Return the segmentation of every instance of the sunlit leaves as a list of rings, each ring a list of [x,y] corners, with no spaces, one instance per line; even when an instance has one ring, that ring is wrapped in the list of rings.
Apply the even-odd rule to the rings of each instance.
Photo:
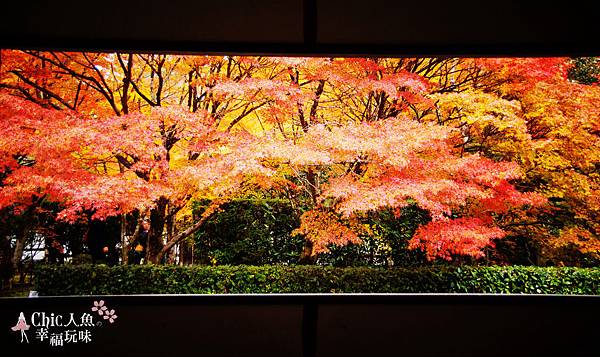
[[[340,170],[332,170],[328,182],[323,184],[320,194],[320,206],[329,209],[327,219],[322,218],[324,213],[306,213],[299,231],[310,236],[309,241],[320,242],[317,237],[324,234],[320,228],[318,235],[310,229],[331,221],[331,232],[339,232],[323,241],[330,243],[346,244],[357,239],[339,230],[339,218],[353,220],[359,213],[389,208],[399,208],[414,204],[429,212],[433,220],[433,226],[425,229],[435,229],[442,235],[445,226],[436,222],[448,221],[454,212],[462,211],[477,218],[469,223],[472,230],[480,229],[485,239],[473,240],[473,232],[465,232],[463,246],[456,251],[449,250],[449,242],[429,257],[437,255],[445,257],[452,254],[465,254],[477,256],[482,248],[490,244],[492,238],[501,238],[500,228],[485,228],[493,223],[492,214],[500,214],[525,205],[541,205],[546,200],[539,195],[518,192],[509,182],[521,178],[523,174],[516,163],[498,162],[476,155],[459,156],[454,144],[453,129],[435,124],[428,124],[405,118],[393,118],[385,121],[366,123],[351,123],[341,126],[327,127],[323,125],[315,125],[295,144],[290,143],[269,154],[281,164],[294,166],[298,169],[313,165],[344,168]],[[438,236],[428,234],[419,236],[418,241],[434,244]],[[461,238],[459,228],[453,228],[453,242]],[[331,220],[334,211],[341,215],[337,220]],[[486,220],[486,224],[478,228],[476,223]],[[323,208],[316,207],[317,212],[322,212]],[[344,243],[344,237],[350,238]]]
[[[467,256],[480,257],[484,257],[483,248],[494,245],[494,239],[498,239],[504,237],[506,233],[502,230],[496,227],[491,227],[484,221],[478,218],[460,218],[452,220],[442,220],[428,224],[418,229],[410,243],[410,248],[419,248],[425,251],[429,259],[440,258],[448,260],[452,260],[453,257],[462,255]]]
[[[599,86],[574,83],[566,78],[569,61],[563,58],[448,59],[438,58],[282,58],[223,56],[177,56],[153,54],[79,53],[22,51],[3,51],[0,78],[4,92],[0,97],[0,207],[26,207],[34,197],[46,195],[63,206],[60,218],[72,220],[84,212],[100,219],[116,214],[154,209],[161,200],[173,212],[183,208],[192,197],[207,197],[217,203],[253,189],[258,194],[269,191],[288,198],[304,210],[301,227],[296,231],[314,245],[313,255],[326,251],[328,246],[360,242],[360,237],[371,234],[357,222],[363,213],[413,205],[427,211],[432,222],[420,228],[411,242],[411,247],[425,250],[429,258],[453,259],[456,255],[482,256],[483,249],[508,234],[534,237],[556,247],[572,246],[585,253],[597,250],[600,217],[599,186],[600,140]],[[556,211],[567,217],[558,223],[548,221]]]

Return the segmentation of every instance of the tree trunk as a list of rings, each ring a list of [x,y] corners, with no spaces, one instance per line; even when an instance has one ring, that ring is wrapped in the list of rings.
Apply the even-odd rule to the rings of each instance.
[[[3,236],[0,240],[0,277],[1,281],[0,288],[1,289],[11,288],[11,283],[13,275],[12,254],[13,253],[8,239]]]
[[[168,242],[172,240],[173,239],[174,227],[174,213],[170,211],[166,219],[167,241]],[[166,263],[169,264],[175,264],[176,256],[176,249],[170,249],[166,257]],[[175,245],[178,247],[179,245],[180,244]]]
[[[316,263],[316,255],[314,255],[314,243],[308,240],[305,240],[303,250],[299,258],[298,263],[303,264],[312,265]],[[317,207],[318,193],[318,187],[317,176],[311,167],[307,172],[307,180],[309,184],[309,192],[313,206],[313,207]]]
[[[179,243],[180,254],[179,265],[189,265],[193,264],[193,250],[192,245],[194,243],[189,241],[191,240],[183,240],[183,241]]]
[[[21,262],[27,238],[27,230],[23,230],[22,234],[17,237],[15,246],[12,257],[12,262],[13,270],[17,272],[21,272]]]
[[[181,247],[180,246],[180,244],[176,244],[173,248],[169,250],[166,256],[166,263],[172,265],[173,265],[176,263],[177,253],[177,248]]]
[[[120,218],[120,224],[121,228],[120,232],[121,246],[121,264],[123,265],[127,265],[128,263],[128,256],[127,252],[128,252],[129,245],[126,238],[126,227],[127,225],[126,214],[121,214]]]
[[[316,262],[316,255],[313,254],[314,245],[312,241],[306,240],[304,245],[303,250],[298,260],[298,264],[305,265],[314,265]]]
[[[199,221],[198,221],[192,226],[184,231],[180,233],[175,236],[169,241],[167,243],[158,254],[157,259],[160,261],[166,253],[173,248],[173,247],[184,239],[190,236],[199,230],[204,224],[207,221],[215,214],[215,210],[212,210],[212,213],[206,215],[201,217]]]
[[[158,200],[156,207],[150,210],[150,228],[148,235],[146,258],[146,263],[160,264],[163,255],[161,253],[164,245],[162,236],[165,224],[166,209],[168,201],[166,198],[162,197]]]

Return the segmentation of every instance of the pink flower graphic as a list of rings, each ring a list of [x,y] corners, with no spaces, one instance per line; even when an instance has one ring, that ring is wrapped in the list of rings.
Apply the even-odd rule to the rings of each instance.
[[[94,301],[94,306],[92,307],[92,311],[97,311],[99,315],[103,315],[107,309],[108,308],[104,305],[104,301],[102,300],[98,301],[100,302]]]
[[[105,305],[103,300],[99,300],[101,301],[94,301],[94,305],[91,309],[93,310],[91,311],[95,311],[101,316],[103,316],[103,319],[107,320],[111,323],[113,323],[117,317],[117,316],[114,309],[108,310],[107,306]]]
[[[113,309],[111,310],[106,312],[104,316],[103,317],[105,320],[108,319],[110,323],[113,323],[116,318],[119,317],[115,314],[115,310]]]
[[[104,305],[104,301],[102,300],[101,299],[98,303],[98,301],[94,301],[94,306],[92,307],[92,311],[96,311],[100,310],[100,308]]]

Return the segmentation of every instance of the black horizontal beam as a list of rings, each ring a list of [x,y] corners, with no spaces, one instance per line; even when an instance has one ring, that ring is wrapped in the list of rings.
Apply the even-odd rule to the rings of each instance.
[[[591,7],[592,2],[578,1],[555,6],[542,0],[524,1],[511,0],[493,3],[470,0],[391,1],[387,0],[288,0],[164,1],[158,0],[83,2],[75,0],[56,0],[51,2],[13,1],[3,4],[3,20],[0,24],[0,47],[13,48],[152,52],[298,55],[381,55],[404,56],[415,55],[512,56],[599,55],[597,13]]]
[[[0,320],[6,328],[0,334],[1,351],[18,351],[23,355],[53,355],[118,356],[143,355],[147,356],[200,355],[225,356],[366,356],[390,355],[425,356],[507,356],[584,355],[597,350],[596,342],[599,331],[597,322],[600,317],[600,297],[588,296],[510,295],[325,295],[229,295],[103,296],[18,298],[0,298]],[[39,326],[34,326],[33,314],[37,314],[35,324],[40,325],[43,312],[47,316],[62,316],[64,325],[72,312],[77,319],[84,313],[94,314],[93,326],[84,328],[91,331],[92,341],[88,343],[71,343],[57,348],[35,338]],[[20,333],[7,328],[16,324],[21,311],[31,327],[27,332],[30,343],[20,343]],[[119,317],[111,324],[91,310],[95,301],[101,301]],[[55,326],[48,329],[53,333],[76,328]]]

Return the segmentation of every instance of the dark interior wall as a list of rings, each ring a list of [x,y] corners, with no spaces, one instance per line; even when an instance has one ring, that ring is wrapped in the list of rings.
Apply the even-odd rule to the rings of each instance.
[[[377,0],[281,0],[171,1],[151,0],[86,2],[75,0],[56,0],[52,1],[13,1],[2,4],[3,17],[0,26],[0,46],[5,47],[102,50],[132,50],[219,53],[323,54],[391,54],[402,55],[419,54],[442,55],[542,55],[570,54],[595,55],[599,54],[597,12],[591,10],[592,1],[567,2],[557,6],[545,1],[521,1],[513,0],[490,2],[471,0],[446,1],[442,0],[409,1]]]
[[[583,296],[485,295],[322,295],[255,295],[105,296],[51,297],[0,299],[0,320],[6,327],[0,334],[0,351],[8,357],[8,351],[18,351],[20,356],[100,356],[278,356],[301,357],[360,356],[457,356],[515,357],[548,356],[597,356],[599,297]],[[65,316],[65,322],[71,312],[78,318],[84,313],[93,313],[94,325],[86,328],[93,334],[90,343],[67,343],[61,347],[50,347],[48,340],[42,342],[35,337],[39,327],[34,325],[32,316],[35,312]],[[116,310],[118,317],[113,325],[90,310],[94,302],[102,299],[110,309]],[[30,343],[20,342],[19,332],[13,332],[8,327],[17,322],[20,312],[32,326],[28,332]],[[75,327],[49,327],[50,333],[58,333]]]

